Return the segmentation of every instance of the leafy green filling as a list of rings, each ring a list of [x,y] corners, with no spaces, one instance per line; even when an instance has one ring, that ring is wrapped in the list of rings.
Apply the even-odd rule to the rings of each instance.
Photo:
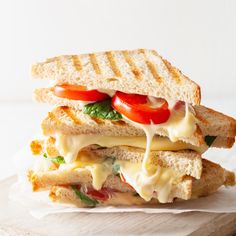
[[[205,137],[205,143],[210,147],[216,138],[218,136],[212,136],[208,135],[206,136]]]
[[[111,103],[111,99],[109,99],[99,102],[92,103],[85,105],[83,109],[83,113],[86,114],[90,115],[92,117],[104,119],[113,120],[118,120],[122,119],[122,115],[114,109],[112,108]]]
[[[119,173],[120,169],[120,165],[114,161],[116,161],[116,158],[111,156],[107,156],[105,160],[105,161],[109,161],[112,165],[112,172],[115,176],[116,175]]]
[[[45,152],[44,155],[43,155],[45,159],[49,160],[54,163],[59,164],[65,164],[65,161],[63,157],[62,156],[52,157],[54,158],[49,158]]]
[[[120,169],[120,165],[116,163],[112,165],[112,172],[115,176],[116,175],[119,173]]]
[[[89,206],[96,206],[96,204],[100,203],[95,199],[93,199],[89,197],[80,191],[77,186],[73,185],[71,186],[77,196],[79,197],[82,202]]]

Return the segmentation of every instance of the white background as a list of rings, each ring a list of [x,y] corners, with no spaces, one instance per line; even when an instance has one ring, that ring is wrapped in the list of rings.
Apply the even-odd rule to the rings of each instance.
[[[1,73],[0,100],[28,100],[31,96],[31,90],[37,84],[29,80],[31,63],[56,55],[116,49],[145,48],[153,48],[179,68],[187,75],[202,86],[203,96],[223,96],[227,94],[235,94],[236,82],[235,56],[236,52],[236,1],[232,0],[82,0],[0,0],[0,57]]]
[[[103,50],[120,49],[149,48],[155,49],[192,79],[201,85],[202,91],[203,103],[236,117],[236,95],[235,91],[236,85],[236,1],[230,0],[92,0],[0,0],[0,67],[1,71],[0,100],[0,128],[1,134],[0,138],[2,161],[0,169],[0,177],[11,169],[10,158],[21,146],[25,144],[40,127],[40,120],[50,108],[46,106],[30,103],[33,88],[46,83],[30,80],[30,70],[31,64],[49,57],[64,54],[72,54]]]

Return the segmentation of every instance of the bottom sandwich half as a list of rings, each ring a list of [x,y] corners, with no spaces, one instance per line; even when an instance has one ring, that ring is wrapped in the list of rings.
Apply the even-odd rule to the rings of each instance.
[[[48,150],[47,154],[41,155],[46,152],[41,141],[35,141],[31,147],[35,153],[38,151],[39,156],[34,167],[28,172],[28,176],[31,183],[33,191],[49,190],[49,196],[53,202],[67,203],[75,205],[79,207],[90,207],[108,205],[152,205],[160,203],[169,203],[179,200],[187,200],[208,195],[216,191],[221,185],[230,186],[235,185],[235,177],[234,173],[226,170],[219,165],[201,158],[200,154],[194,151],[187,150],[177,151],[151,151],[147,170],[147,173],[143,173],[142,166],[142,161],[144,157],[144,150],[139,148],[120,146],[109,148],[102,148],[96,145],[92,145],[81,150],[78,155],[77,160],[72,163],[65,163],[63,157],[58,155],[56,148],[47,146]]]

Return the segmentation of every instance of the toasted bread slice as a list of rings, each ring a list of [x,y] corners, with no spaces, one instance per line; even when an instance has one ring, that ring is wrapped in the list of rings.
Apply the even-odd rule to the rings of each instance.
[[[197,198],[202,196],[206,196],[217,191],[217,190],[221,185],[230,186],[234,186],[235,184],[235,173],[230,171],[228,171],[223,168],[219,165],[210,161],[206,160],[203,160],[203,165],[202,174],[200,179],[194,179],[192,187],[192,198]]]
[[[181,170],[184,170],[184,174],[192,176],[199,179],[202,171],[201,154],[195,151],[191,150],[181,150],[177,151],[150,151],[149,156],[151,164],[159,165],[163,167],[173,167],[176,171],[181,172]],[[108,148],[101,147],[97,145],[91,145],[84,148],[77,154],[79,158],[80,153],[84,151],[93,153],[98,158],[110,156],[115,158],[118,160],[125,160],[130,161],[135,163],[142,162],[144,158],[145,150],[141,148],[134,147],[128,146],[116,146]],[[43,155],[45,152],[49,158],[57,157],[61,155],[57,149],[55,145],[56,140],[52,137],[47,138],[49,139],[43,140],[33,140],[31,143],[31,150],[34,155]]]
[[[43,62],[33,65],[32,70],[33,77],[43,79],[51,79],[58,83],[76,84],[86,86],[92,89],[104,89],[117,90],[129,93],[141,94],[164,98],[167,100],[181,100],[193,104],[200,104],[201,95],[199,86],[181,73],[181,71],[172,66],[168,61],[164,59],[153,50],[141,49],[135,50],[99,52],[88,54],[61,56],[51,58]]]
[[[99,206],[125,206],[144,205],[155,205],[158,203],[157,199],[152,199],[151,201],[147,202],[138,195],[132,192],[115,192],[117,193],[112,194],[110,198],[108,200],[104,202],[100,202]],[[72,189],[71,187],[53,186],[50,190],[49,195],[50,199],[54,202],[66,204],[70,204],[80,208],[85,208],[89,206],[82,202]]]
[[[199,125],[204,135],[209,135],[225,137],[229,137],[234,138],[236,135],[236,121],[235,119],[224,114],[209,108],[202,106],[196,105],[198,106],[194,106],[194,109],[196,113],[196,115],[199,121]]]
[[[179,185],[175,186],[172,191],[168,202],[174,201],[175,197],[176,198],[187,200],[193,198],[197,198],[209,195],[217,191],[217,189],[223,185],[228,186],[235,186],[235,176],[233,172],[227,171],[218,165],[207,160],[203,160],[203,166],[204,170],[201,179],[197,180],[191,177],[186,177]],[[127,189],[127,191],[121,191],[117,193],[111,195],[111,198],[107,201],[100,201],[98,205],[153,205],[159,202],[155,199],[150,200],[152,201],[146,202],[140,197],[136,195],[134,189]],[[76,195],[72,188],[70,187],[53,186],[50,191],[49,195],[52,201],[56,202],[73,204],[79,207],[87,207]],[[107,187],[113,188],[112,184]]]
[[[119,206],[124,205],[128,206],[141,205],[153,205],[158,203],[158,199],[154,198],[147,202],[142,198],[131,188],[130,191],[124,192],[116,190],[120,192],[114,192],[107,201],[99,201],[99,206]],[[88,205],[84,204],[74,192],[71,187],[53,186],[50,190],[49,195],[50,199],[54,202],[64,203],[76,205],[78,207],[88,207]],[[191,192],[192,180],[193,179],[186,177],[182,182],[172,187],[172,189],[167,202],[173,202],[176,198],[185,200],[189,200],[191,197]],[[108,188],[112,188],[109,185]]]
[[[228,116],[207,107],[199,105],[195,105],[194,108],[195,112],[199,121],[199,125],[202,131],[204,136],[209,135],[225,137],[231,138],[235,137],[236,133],[236,120]],[[82,110],[84,105],[80,101],[72,100],[64,98],[60,98],[54,95],[50,88],[35,89],[35,99],[40,102],[44,102],[52,104],[58,106],[67,106],[75,109],[76,110]],[[222,147],[228,146],[231,147],[233,139],[226,141],[228,140],[220,140],[227,144]]]
[[[187,175],[192,176],[198,179],[200,178],[202,171],[202,162],[201,155],[193,151],[186,151],[173,152],[167,151],[151,152],[150,157],[150,161],[153,165],[157,165],[164,168],[170,168],[177,172],[183,176]],[[46,189],[55,185],[66,184],[77,184],[82,182],[90,185],[92,181],[92,177],[89,170],[83,169],[75,169],[71,168],[69,169],[46,171],[35,172],[31,170],[28,175],[29,179],[32,184],[33,191],[41,190]],[[103,157],[112,156],[118,160],[124,160],[134,162],[141,162],[144,157],[144,152],[142,149],[123,147],[113,147],[115,148],[92,149],[86,150],[91,152],[98,157]],[[107,180],[110,186],[109,178],[114,179],[111,175]]]
[[[123,120],[114,121],[110,120],[105,120],[97,118],[93,118],[79,110],[68,107],[57,107],[47,114],[49,115],[42,121],[42,128],[44,135],[48,136],[53,135],[57,132],[68,135],[89,134],[97,134],[107,136],[144,136],[145,134],[143,130],[132,125]],[[222,147],[229,148],[233,146],[236,132],[236,121],[232,118],[202,106],[198,106],[194,107],[197,119],[199,118],[198,127],[194,134],[191,138],[183,138],[180,140],[193,145],[199,146],[204,143],[204,137],[207,135],[217,136],[212,145],[214,147]],[[157,135],[168,137],[168,131],[164,128],[160,127],[156,132]]]
[[[91,117],[85,114],[81,111],[68,107],[58,107],[49,112],[47,117],[43,121],[41,126],[43,131],[44,135],[49,136],[53,136],[56,132],[67,135],[90,134],[94,134],[108,136],[144,136],[145,134],[143,130],[132,125],[128,123],[124,120],[112,121],[114,120],[105,120]],[[192,139],[184,138],[180,141],[184,141],[193,145],[199,146],[204,143],[204,140],[201,132],[199,128],[194,132]],[[161,127],[156,130],[156,134],[162,136],[168,136],[167,128]]]
[[[54,185],[59,186],[63,186],[78,185],[78,184],[87,188],[92,188],[92,177],[89,171],[82,169],[78,169],[76,170],[52,171],[39,175],[31,171],[28,172],[28,176],[33,188],[33,191],[44,190],[52,188]],[[169,197],[168,202],[172,202],[174,198],[178,197],[185,200],[190,199],[191,195],[191,191],[192,181],[191,177],[184,177],[181,182],[177,183],[172,186],[172,190]],[[119,176],[109,175],[107,179],[103,185],[104,188],[109,188],[124,193],[130,192],[135,193],[135,191],[129,184],[125,183],[121,180]]]

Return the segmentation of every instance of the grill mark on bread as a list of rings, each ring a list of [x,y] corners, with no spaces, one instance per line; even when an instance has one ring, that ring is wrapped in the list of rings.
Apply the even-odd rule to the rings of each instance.
[[[144,60],[149,70],[154,78],[158,83],[162,83],[163,81],[162,77],[159,76],[156,66],[150,61],[148,60],[144,49],[139,49],[139,52],[144,55],[144,59],[146,60]]]
[[[119,120],[115,121],[111,120],[111,123],[115,125],[122,126],[123,126],[127,125],[125,121],[121,120]]]
[[[46,59],[46,63],[49,63],[57,61],[59,58],[60,57],[54,57]]]
[[[46,140],[45,150],[48,156],[51,157],[55,157],[60,155],[60,154],[55,145],[56,140],[54,139],[56,138],[50,137]]]
[[[135,78],[139,80],[140,78],[141,80],[141,75],[140,71],[137,66],[136,66],[134,62],[130,56],[128,51],[122,51],[122,53],[126,61],[129,65],[133,74],[135,77]]]
[[[61,58],[59,57],[57,57],[56,64],[58,72],[60,70],[64,70],[64,69]]]
[[[91,63],[92,64],[94,69],[96,73],[97,74],[101,74],[101,70],[97,61],[96,56],[95,54],[89,54],[89,56]]]
[[[182,82],[181,81],[179,74],[177,70],[177,69],[174,68],[171,64],[171,63],[166,60],[162,58],[162,60],[165,66],[169,72],[172,76],[173,79],[178,83]]]
[[[120,71],[116,64],[115,59],[112,54],[112,52],[105,52],[107,58],[111,66],[111,68],[113,72],[117,77],[121,77],[122,76]]]
[[[72,58],[73,64],[77,71],[78,71],[82,70],[82,66],[81,62],[79,58],[79,56],[75,55],[73,55]]]
[[[43,150],[43,141],[41,140],[33,140],[30,144],[30,148],[33,155],[38,155],[42,154]]]
[[[78,125],[82,125],[82,121],[76,117],[76,115],[72,112],[72,108],[71,110],[70,108],[66,106],[62,106],[61,109],[74,123]]]
[[[48,115],[48,119],[49,117],[50,121],[55,121],[57,126],[60,126],[61,125],[61,121],[57,118],[53,112],[49,112]]]
[[[105,123],[104,120],[94,117],[89,117],[97,124],[104,124]]]

